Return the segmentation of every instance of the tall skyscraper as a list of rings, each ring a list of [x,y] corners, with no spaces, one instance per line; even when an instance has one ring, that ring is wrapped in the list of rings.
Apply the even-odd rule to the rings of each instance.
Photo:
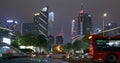
[[[54,12],[49,12],[49,16],[48,23],[48,35],[53,35],[54,33]]]
[[[71,31],[72,41],[74,39],[75,35],[75,20],[73,18],[72,23]]]
[[[90,34],[92,31],[92,18],[90,14],[88,14],[84,13],[84,10],[80,10],[80,12],[78,18],[78,35],[83,35]]]
[[[48,7],[45,7],[37,13],[34,14],[34,19],[33,23],[35,26],[36,31],[37,30],[38,35],[42,34],[47,37],[48,35]]]

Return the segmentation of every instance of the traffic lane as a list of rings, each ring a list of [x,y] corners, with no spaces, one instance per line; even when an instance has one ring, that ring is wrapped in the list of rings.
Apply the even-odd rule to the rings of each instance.
[[[68,63],[68,62],[60,60],[61,59],[54,59],[50,58],[46,58],[43,60],[47,62],[45,63]]]
[[[16,58],[12,59],[4,59],[1,61],[0,62],[1,63],[69,63],[61,60],[48,58],[41,59],[39,58]]]
[[[1,63],[41,63],[39,61],[31,59],[32,58],[12,58],[8,59],[2,59],[0,62]]]

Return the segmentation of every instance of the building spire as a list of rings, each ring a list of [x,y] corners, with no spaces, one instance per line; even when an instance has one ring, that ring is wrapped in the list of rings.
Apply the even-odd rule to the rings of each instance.
[[[81,1],[81,7],[80,14],[83,14],[84,13],[84,9],[82,0]]]
[[[81,10],[83,10],[83,4],[82,0],[81,1]]]

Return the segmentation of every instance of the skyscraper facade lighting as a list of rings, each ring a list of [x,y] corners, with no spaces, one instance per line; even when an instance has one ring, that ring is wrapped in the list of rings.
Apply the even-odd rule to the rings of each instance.
[[[48,35],[50,35],[54,34],[54,23],[55,25],[54,20],[54,12],[49,12],[48,25]]]
[[[48,7],[45,7],[37,13],[34,14],[34,19],[33,23],[35,24],[35,28],[37,31],[38,35],[43,34],[41,35],[48,36]]]
[[[81,10],[78,17],[78,35],[83,35],[90,34],[92,31],[92,16],[89,14],[84,13],[84,12],[85,11]]]
[[[72,37],[72,41],[75,36],[75,20],[73,18],[72,23],[71,31]]]

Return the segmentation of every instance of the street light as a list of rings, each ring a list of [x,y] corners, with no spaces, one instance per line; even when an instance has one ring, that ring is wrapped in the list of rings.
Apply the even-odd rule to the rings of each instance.
[[[105,17],[107,17],[107,13],[104,13],[103,16],[103,37],[104,35],[104,29],[105,25],[104,20],[105,22]]]

